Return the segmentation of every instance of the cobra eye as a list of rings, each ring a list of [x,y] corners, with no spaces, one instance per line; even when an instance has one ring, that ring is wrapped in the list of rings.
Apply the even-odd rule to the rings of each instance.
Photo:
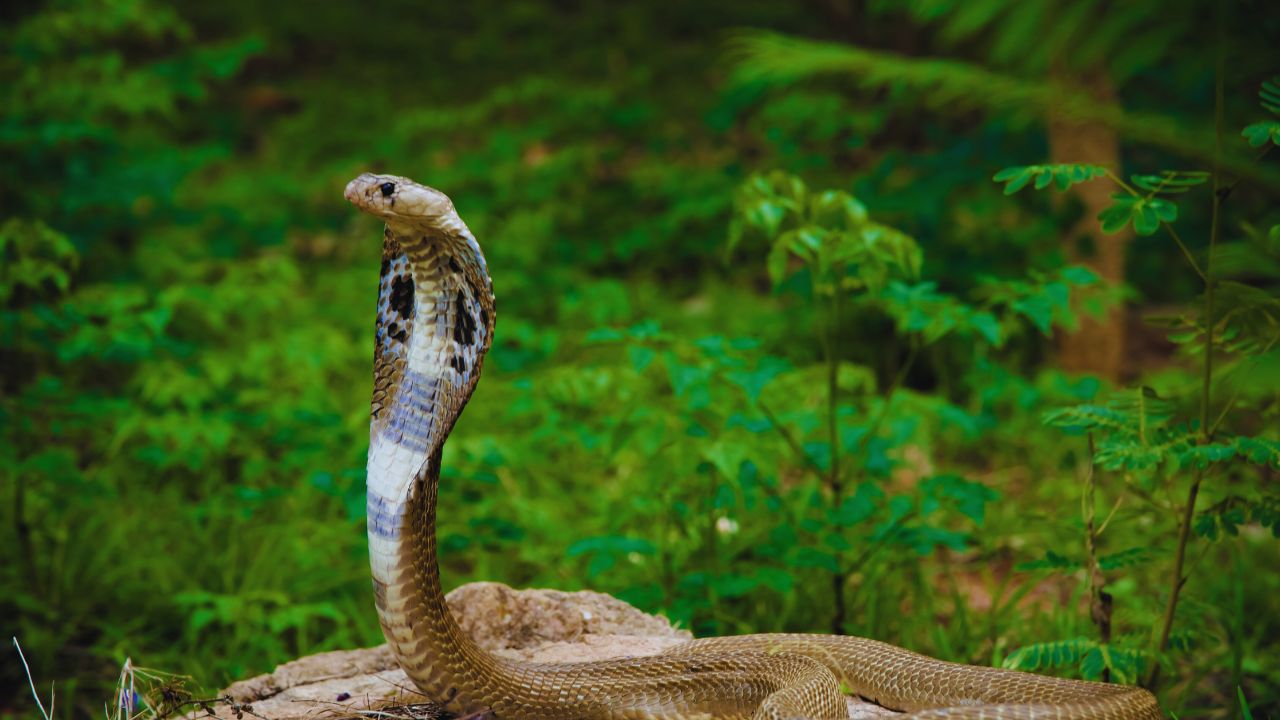
[[[395,191],[395,184],[390,182],[385,182],[380,187],[381,194],[385,197],[390,197]]]

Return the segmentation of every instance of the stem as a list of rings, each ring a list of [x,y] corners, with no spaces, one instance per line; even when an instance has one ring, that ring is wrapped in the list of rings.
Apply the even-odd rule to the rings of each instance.
[[[1208,269],[1202,270],[1196,261],[1186,245],[1170,223],[1162,221],[1162,224],[1174,240],[1182,252],[1185,258],[1199,277],[1207,284],[1209,282]],[[1220,201],[1215,190],[1215,196],[1214,200],[1215,204]],[[1211,260],[1206,260],[1206,264],[1211,263]],[[1217,176],[1215,174],[1215,186]]]
[[[830,447],[828,484],[833,510],[838,510],[842,500],[843,488],[840,467],[840,438],[838,418],[839,364],[838,346],[840,296],[838,279],[834,284],[830,317],[825,342],[827,368],[828,398],[828,440]],[[847,574],[843,567],[841,554],[836,550],[835,555],[837,570],[832,577],[834,608],[831,633],[842,636],[846,613],[845,590]]]
[[[919,351],[919,343],[912,337],[909,341],[910,347],[906,358],[901,365],[885,392],[881,406],[864,433],[854,450],[854,455],[860,455],[866,448],[870,440],[877,434],[887,415],[897,391],[904,381],[907,374],[917,358]]]
[[[828,410],[828,440],[830,445],[829,472],[829,487],[832,493],[834,505],[839,505],[843,491],[840,467],[838,408],[839,389],[838,384],[839,359],[837,346],[839,314],[839,292],[833,295],[830,323],[827,330],[826,347]]]
[[[780,421],[775,413],[761,400],[757,400],[756,404],[761,412],[783,439],[788,446],[809,471],[813,473],[819,481],[826,482],[825,472],[807,452],[786,426]]]
[[[1186,547],[1189,539],[1195,505],[1204,472],[1197,470],[1189,489],[1187,501],[1184,507],[1180,524],[1173,569],[1170,578],[1169,598],[1162,621],[1160,634],[1156,649],[1157,656],[1166,650],[1176,611],[1179,594],[1187,578],[1183,577],[1183,568],[1185,561]],[[1148,689],[1154,690],[1159,681],[1160,667],[1158,659],[1153,666],[1147,685]]]
[[[1245,177],[1240,176],[1222,190],[1222,199],[1225,200],[1235,189],[1242,181]],[[1263,149],[1254,159],[1250,167],[1256,166],[1276,145],[1268,143]]]
[[[1215,66],[1215,148],[1212,175],[1213,190],[1209,248],[1203,275],[1205,284],[1203,316],[1205,333],[1200,414],[1201,444],[1211,443],[1213,430],[1209,422],[1211,397],[1215,326],[1214,313],[1214,287],[1212,267],[1220,229],[1220,211],[1223,198],[1221,179],[1220,157],[1223,131],[1224,83],[1223,14],[1219,5],[1217,55]],[[1195,473],[1189,488],[1180,523],[1173,567],[1170,577],[1169,597],[1156,646],[1156,658],[1147,683],[1148,689],[1155,690],[1160,678],[1159,656],[1165,652],[1174,621],[1180,592],[1187,579],[1183,574],[1187,546],[1190,536],[1197,498],[1206,471],[1199,468]]]
[[[1089,454],[1085,480],[1084,515],[1086,530],[1086,547],[1087,569],[1090,594],[1090,618],[1098,626],[1100,641],[1104,644],[1109,644],[1111,640],[1113,601],[1112,595],[1104,591],[1106,579],[1101,570],[1097,558],[1097,543],[1100,532],[1096,527],[1096,478],[1094,462],[1095,452],[1093,436],[1091,432],[1088,437]],[[1103,669],[1102,682],[1111,682],[1110,669]]]

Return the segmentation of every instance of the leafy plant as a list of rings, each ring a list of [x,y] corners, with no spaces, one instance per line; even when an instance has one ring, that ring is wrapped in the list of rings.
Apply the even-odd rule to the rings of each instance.
[[[1086,677],[1106,668],[1116,679],[1134,681],[1145,664],[1148,684],[1154,687],[1160,677],[1160,662],[1143,662],[1148,657],[1164,662],[1168,652],[1186,645],[1173,642],[1180,593],[1191,579],[1186,569],[1186,551],[1195,534],[1211,541],[1238,534],[1237,527],[1248,519],[1276,534],[1275,498],[1262,483],[1243,483],[1250,496],[1225,498],[1197,514],[1197,499],[1206,480],[1250,477],[1241,470],[1246,466],[1277,469],[1276,439],[1250,434],[1228,436],[1223,432],[1234,420],[1247,425],[1247,412],[1236,411],[1238,395],[1221,402],[1214,397],[1219,368],[1269,362],[1280,340],[1280,300],[1266,287],[1226,279],[1215,267],[1219,246],[1221,206],[1239,181],[1227,183],[1219,166],[1210,171],[1175,171],[1133,176],[1128,184],[1106,167],[1061,165],[1006,168],[993,178],[1005,182],[1007,195],[1035,180],[1036,189],[1106,178],[1123,189],[1097,218],[1105,232],[1115,233],[1131,223],[1138,235],[1151,235],[1163,227],[1204,285],[1200,312],[1162,323],[1171,329],[1170,339],[1198,355],[1201,372],[1197,418],[1185,412],[1195,402],[1187,397],[1167,399],[1148,386],[1120,393],[1105,404],[1083,404],[1047,412],[1045,423],[1089,436],[1091,462],[1099,468],[1121,474],[1143,494],[1158,490],[1171,493],[1185,486],[1186,501],[1169,507],[1167,517],[1176,519],[1177,539],[1170,567],[1165,610],[1153,627],[1149,649],[1117,649],[1109,644],[1111,600],[1101,592],[1102,571],[1114,569],[1092,555],[1101,530],[1093,528],[1093,475],[1090,471],[1085,504],[1088,521],[1091,584],[1096,583],[1094,619],[1101,627],[1103,643],[1075,640],[1028,647],[1009,656],[1010,667],[1037,667],[1041,663],[1079,663]],[[1178,218],[1178,205],[1169,197],[1184,194],[1210,183],[1212,216],[1205,258],[1198,260],[1172,225]],[[1065,570],[1079,565],[1053,554],[1029,567]],[[1275,84],[1268,81],[1260,92],[1263,107],[1274,111]],[[1254,411],[1274,412],[1274,396]],[[1263,281],[1274,283],[1280,275],[1272,275]]]

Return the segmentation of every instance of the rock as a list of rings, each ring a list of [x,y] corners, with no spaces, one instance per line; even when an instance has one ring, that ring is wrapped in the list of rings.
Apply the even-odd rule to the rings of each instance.
[[[673,628],[665,617],[648,615],[609,595],[589,591],[569,592],[541,589],[515,590],[500,583],[465,584],[447,595],[447,600],[462,628],[473,636],[480,647],[508,658],[542,662],[573,662],[652,655],[692,638],[688,631]],[[274,672],[235,683],[220,694],[252,709],[243,716],[273,720],[298,720],[351,715],[389,705],[413,705],[395,713],[396,717],[430,719],[441,717],[438,711],[414,689],[386,645],[372,648],[321,653],[282,664]],[[850,699],[851,718],[871,718],[894,714],[876,706]],[[222,704],[215,709],[219,718],[236,718],[236,706]]]
[[[688,631],[672,628],[667,618],[643,613],[627,603],[605,594],[589,591],[567,592],[546,589],[517,591],[501,583],[481,582],[462,586],[447,595],[447,600],[463,630],[471,635],[482,648],[513,659],[542,660],[541,653],[551,644],[582,647],[582,658],[565,657],[561,662],[634,654],[647,655],[692,638]],[[609,643],[609,638],[617,638],[616,644]],[[637,649],[635,653],[628,652],[629,647]]]

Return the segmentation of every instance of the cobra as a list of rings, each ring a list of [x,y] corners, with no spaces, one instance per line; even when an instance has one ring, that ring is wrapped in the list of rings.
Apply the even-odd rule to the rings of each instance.
[[[537,664],[501,658],[482,650],[462,631],[445,603],[438,567],[435,522],[443,445],[477,384],[495,326],[494,294],[482,249],[445,194],[400,176],[363,174],[346,185],[345,197],[362,211],[385,222],[377,314],[367,487],[367,526],[375,602],[385,637],[406,674],[424,695],[461,714],[485,710],[504,720],[691,720],[695,718],[828,719],[848,717],[843,689],[914,718],[1029,718],[1144,720],[1163,717],[1154,697],[1143,689],[943,662],[876,640],[842,636],[770,634],[692,640],[655,656],[569,664]]]

